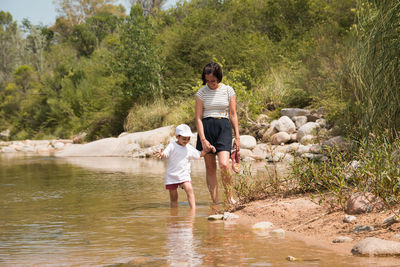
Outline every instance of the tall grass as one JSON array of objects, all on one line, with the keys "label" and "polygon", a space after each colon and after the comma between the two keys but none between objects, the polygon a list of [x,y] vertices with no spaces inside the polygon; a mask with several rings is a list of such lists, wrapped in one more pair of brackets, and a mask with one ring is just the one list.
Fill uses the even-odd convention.
[{"label": "tall grass", "polygon": [[377,137],[372,135],[361,140],[352,150],[346,151],[331,149],[328,152],[330,160],[325,162],[316,162],[301,160],[294,161],[291,179],[297,182],[299,189],[305,192],[310,192],[317,196],[321,202],[329,203],[332,209],[344,209],[347,201],[353,192],[370,193],[377,197],[378,201],[382,203],[389,209],[393,211],[400,203],[400,170],[398,167],[400,163],[400,137],[390,138],[384,135]]},{"label": "tall grass", "polygon": [[400,73],[399,69],[400,57],[400,1],[396,0],[369,0],[371,1],[360,0],[358,4],[357,16],[358,22],[356,30],[358,41],[352,67],[352,74],[355,86],[355,93],[356,105],[358,108],[357,113],[359,117],[361,133],[364,136],[371,132],[378,134],[386,129],[393,135],[400,126]]}]

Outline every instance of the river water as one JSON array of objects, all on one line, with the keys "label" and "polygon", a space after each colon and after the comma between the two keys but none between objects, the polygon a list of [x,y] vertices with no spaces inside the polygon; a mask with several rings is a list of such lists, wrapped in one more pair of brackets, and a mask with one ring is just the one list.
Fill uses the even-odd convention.
[{"label": "river water", "polygon": [[[192,176],[197,206],[195,214],[190,212],[183,189],[179,193],[179,207],[176,211],[169,208],[169,196],[163,185],[164,162],[149,159],[95,158],[83,158],[63,159],[48,157],[9,156],[0,154],[0,266],[125,266],[129,262],[142,266],[365,266],[366,261],[360,258],[339,256],[333,252],[316,247],[307,246],[300,240],[259,235],[244,226],[226,222],[209,222],[206,217],[210,214],[209,196],[204,179],[204,170],[202,161],[193,162]],[[285,259],[289,254],[304,260],[296,262],[289,262]],[[367,262],[374,264],[375,260]]]}]

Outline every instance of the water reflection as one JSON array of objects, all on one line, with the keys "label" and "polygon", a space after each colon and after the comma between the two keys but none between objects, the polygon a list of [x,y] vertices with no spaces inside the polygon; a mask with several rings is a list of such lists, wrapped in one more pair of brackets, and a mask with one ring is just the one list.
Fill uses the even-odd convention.
[{"label": "water reflection", "polygon": [[167,219],[167,234],[166,247],[168,250],[167,262],[172,266],[196,266],[201,264],[203,255],[197,253],[195,248],[199,247],[198,241],[194,239],[193,233],[193,229],[195,218],[195,210],[181,210],[180,212],[186,214],[183,217],[179,216],[179,210],[177,209],[171,209],[170,215]]}]

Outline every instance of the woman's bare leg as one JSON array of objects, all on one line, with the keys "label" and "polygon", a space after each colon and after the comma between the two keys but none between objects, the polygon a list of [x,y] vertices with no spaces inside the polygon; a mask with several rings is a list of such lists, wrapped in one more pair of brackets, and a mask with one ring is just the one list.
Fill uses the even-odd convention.
[{"label": "woman's bare leg", "polygon": [[178,194],[177,189],[173,189],[175,190],[169,190],[170,198],[170,204],[171,208],[177,208],[178,206]]},{"label": "woman's bare leg", "polygon": [[228,151],[220,151],[218,154],[218,160],[221,173],[222,182],[225,190],[225,195],[227,200],[229,204],[235,204],[236,202],[233,198],[233,187],[232,174],[230,168],[229,158],[230,154]]},{"label": "woman's bare leg", "polygon": [[215,154],[208,154],[204,157],[206,169],[206,180],[209,191],[214,205],[218,205],[218,184],[216,171],[217,169],[216,161],[216,157]]}]

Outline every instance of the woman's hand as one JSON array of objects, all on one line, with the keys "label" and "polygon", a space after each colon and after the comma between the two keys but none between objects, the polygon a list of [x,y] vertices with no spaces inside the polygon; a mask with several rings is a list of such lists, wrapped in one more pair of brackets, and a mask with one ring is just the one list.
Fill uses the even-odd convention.
[{"label": "woman's hand", "polygon": [[209,141],[205,139],[206,140],[201,141],[203,149],[203,151],[204,149],[207,153],[211,151],[213,146],[211,145]]},{"label": "woman's hand", "polygon": [[239,152],[240,150],[240,136],[239,138],[235,138],[234,141],[234,149]]}]

